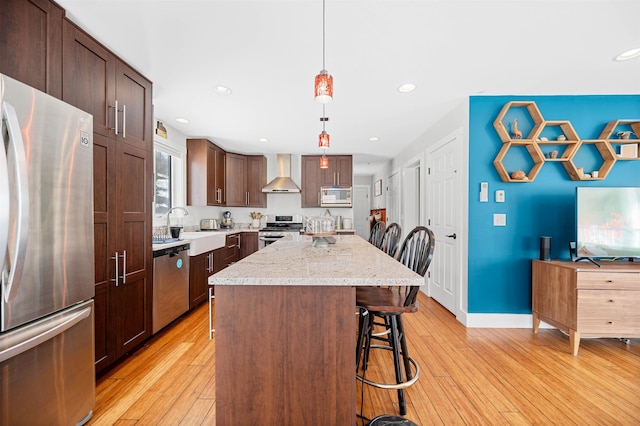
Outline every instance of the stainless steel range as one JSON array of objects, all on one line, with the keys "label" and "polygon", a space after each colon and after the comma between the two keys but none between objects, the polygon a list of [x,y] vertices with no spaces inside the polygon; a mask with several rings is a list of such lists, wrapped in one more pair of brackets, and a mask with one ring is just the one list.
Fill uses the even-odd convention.
[{"label": "stainless steel range", "polygon": [[274,222],[267,222],[265,227],[259,230],[259,248],[263,248],[272,243],[287,235],[294,234],[299,234],[303,228],[303,224],[302,215],[276,215]]}]

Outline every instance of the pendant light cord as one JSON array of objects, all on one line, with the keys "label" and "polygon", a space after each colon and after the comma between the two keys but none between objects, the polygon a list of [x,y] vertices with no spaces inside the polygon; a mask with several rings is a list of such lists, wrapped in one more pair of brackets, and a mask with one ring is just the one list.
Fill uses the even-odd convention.
[{"label": "pendant light cord", "polygon": [[325,20],[325,0],[323,0],[323,6],[322,27],[322,35],[323,39],[322,43],[323,59],[322,69],[325,70]]}]

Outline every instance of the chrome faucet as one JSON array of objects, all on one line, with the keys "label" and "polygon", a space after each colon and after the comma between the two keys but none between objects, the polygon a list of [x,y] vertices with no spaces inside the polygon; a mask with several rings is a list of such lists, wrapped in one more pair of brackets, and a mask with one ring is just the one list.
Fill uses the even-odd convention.
[{"label": "chrome faucet", "polygon": [[169,209],[167,213],[167,233],[169,233],[170,229],[170,216],[171,212],[175,210],[179,210],[183,211],[185,216],[189,214],[187,210],[183,207],[176,206]]}]

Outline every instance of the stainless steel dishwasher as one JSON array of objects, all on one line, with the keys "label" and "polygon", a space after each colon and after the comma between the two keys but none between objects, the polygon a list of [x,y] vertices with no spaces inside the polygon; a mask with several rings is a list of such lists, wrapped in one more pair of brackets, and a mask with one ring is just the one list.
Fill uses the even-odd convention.
[{"label": "stainless steel dishwasher", "polygon": [[153,251],[153,271],[154,275],[153,282],[152,323],[152,333],[154,334],[184,313],[189,310],[189,243],[177,246]]}]

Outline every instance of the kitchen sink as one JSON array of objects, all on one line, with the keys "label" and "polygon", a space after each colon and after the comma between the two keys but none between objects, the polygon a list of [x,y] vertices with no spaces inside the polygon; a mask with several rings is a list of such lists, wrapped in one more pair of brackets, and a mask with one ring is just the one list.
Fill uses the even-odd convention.
[{"label": "kitchen sink", "polygon": [[194,256],[223,247],[226,241],[226,233],[220,232],[182,232],[181,236],[183,239],[190,240],[189,256]]}]

